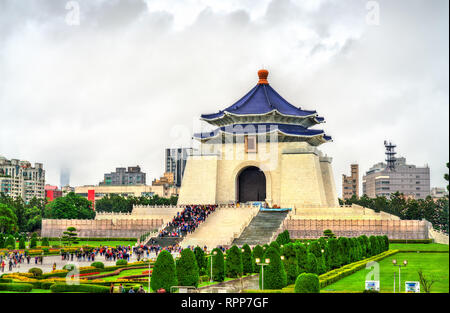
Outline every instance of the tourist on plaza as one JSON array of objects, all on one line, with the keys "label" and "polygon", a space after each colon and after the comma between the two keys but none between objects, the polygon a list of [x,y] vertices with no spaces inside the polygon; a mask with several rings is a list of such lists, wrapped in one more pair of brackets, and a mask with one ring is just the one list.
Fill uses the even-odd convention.
[{"label": "tourist on plaza", "polygon": [[124,289],[122,284],[120,282],[119,289],[119,293],[124,293]]},{"label": "tourist on plaza", "polygon": [[145,293],[145,290],[144,290],[142,285],[141,285],[138,290],[137,293]]},{"label": "tourist on plaza", "polygon": [[131,286],[129,292],[127,293],[135,293],[133,286]]},{"label": "tourist on plaza", "polygon": [[52,269],[53,267],[53,271],[57,270],[56,269],[56,262],[54,262],[53,265]]},{"label": "tourist on plaza", "polygon": [[114,293],[114,283],[112,283],[110,287],[110,293]]}]

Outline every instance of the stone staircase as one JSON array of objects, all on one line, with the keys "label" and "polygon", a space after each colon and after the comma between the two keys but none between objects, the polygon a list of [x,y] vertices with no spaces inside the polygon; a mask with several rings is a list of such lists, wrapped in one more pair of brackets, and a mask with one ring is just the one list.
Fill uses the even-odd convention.
[{"label": "stone staircase", "polygon": [[252,220],[239,237],[234,240],[232,244],[240,246],[247,244],[252,246],[257,244],[262,245],[268,243],[271,239],[274,233],[278,230],[281,225],[283,221],[287,216],[289,212],[274,212],[260,211]]}]

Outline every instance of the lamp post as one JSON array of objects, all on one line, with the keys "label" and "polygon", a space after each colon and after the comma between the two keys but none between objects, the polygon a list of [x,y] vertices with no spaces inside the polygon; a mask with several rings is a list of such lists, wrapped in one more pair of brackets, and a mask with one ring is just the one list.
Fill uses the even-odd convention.
[{"label": "lamp post", "polygon": [[[398,289],[399,294],[401,291],[401,267],[404,266],[406,267],[408,262],[406,261],[408,260],[404,260],[403,263],[397,264],[397,260],[395,259],[392,260],[393,266],[398,266],[399,270],[398,283],[399,288]],[[395,287],[395,282],[394,284],[394,289]],[[395,293],[395,288],[394,291]],[[394,278],[395,280],[395,277]]]},{"label": "lamp post", "polygon": [[264,263],[261,263],[261,260],[258,258],[255,259],[257,265],[261,266],[261,271],[262,275],[261,276],[261,290],[264,290],[264,266],[266,266],[270,264],[270,259],[268,258],[266,258]]},{"label": "lamp post", "polygon": [[212,252],[212,254],[206,256],[206,257],[210,257],[211,258],[210,265],[211,263],[210,270],[210,281],[212,284],[213,280],[213,259],[212,257],[217,255],[217,251],[213,251],[215,252]]}]

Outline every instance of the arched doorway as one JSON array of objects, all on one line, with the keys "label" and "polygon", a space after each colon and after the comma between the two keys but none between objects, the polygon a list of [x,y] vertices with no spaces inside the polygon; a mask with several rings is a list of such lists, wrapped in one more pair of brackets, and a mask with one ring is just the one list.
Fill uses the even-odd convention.
[{"label": "arched doorway", "polygon": [[237,197],[237,201],[243,203],[249,201],[265,201],[266,197],[266,178],[264,173],[257,167],[253,166],[249,166],[240,172],[237,178],[237,190],[238,192]]}]

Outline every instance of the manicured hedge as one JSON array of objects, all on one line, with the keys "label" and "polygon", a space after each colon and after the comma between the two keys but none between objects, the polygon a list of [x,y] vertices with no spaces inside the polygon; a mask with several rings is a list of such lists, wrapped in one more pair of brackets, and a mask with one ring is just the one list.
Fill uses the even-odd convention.
[{"label": "manicured hedge", "polygon": [[417,243],[426,244],[433,243],[433,239],[389,239],[389,243]]},{"label": "manicured hedge", "polygon": [[[287,285],[287,276],[285,271],[283,262],[281,260],[280,255],[277,250],[273,247],[269,247],[266,251],[264,255],[263,260],[270,259],[270,263],[266,266],[264,266],[264,275],[259,275],[259,285],[261,288],[264,283],[264,289],[281,289]],[[264,276],[264,278],[261,277]]]},{"label": "manicured hedge", "polygon": [[90,284],[86,284],[72,285],[61,283],[56,283],[52,285],[51,285],[50,289],[52,293],[74,292],[95,293],[109,293],[109,287]]},{"label": "manicured hedge", "polygon": [[252,251],[249,245],[248,244],[244,244],[242,247],[243,250],[242,254],[243,274],[250,274],[254,272],[254,268],[252,255]]},{"label": "manicured hedge", "polygon": [[310,273],[301,273],[297,278],[295,284],[294,292],[297,293],[319,293],[320,291],[320,286],[319,279],[318,275]]},{"label": "manicured hedge", "polygon": [[177,276],[175,264],[173,257],[167,250],[164,250],[159,253],[152,273],[151,282],[150,280],[152,290],[156,291],[162,288],[167,292],[170,292],[170,287],[177,286]]},{"label": "manicured hedge", "polygon": [[25,292],[29,292],[33,289],[33,285],[32,284],[24,283],[0,283],[0,290],[5,291],[10,291]]},{"label": "manicured hedge", "polygon": [[119,266],[123,266],[128,264],[127,260],[123,259],[120,259],[116,261],[116,265]]},{"label": "manicured hedge", "polygon": [[94,262],[90,265],[94,267],[95,267],[99,269],[103,269],[105,267],[104,264],[104,263],[97,261],[98,262]]},{"label": "manicured hedge", "polygon": [[226,276],[232,278],[236,278],[242,276],[243,270],[242,254],[240,249],[235,245],[234,245],[228,250],[227,251],[227,258],[225,264]]},{"label": "manicured hedge", "polygon": [[337,269],[328,272],[324,274],[319,276],[320,284],[320,288],[323,288],[337,281],[358,271],[365,268],[366,264],[373,261],[377,262],[387,257],[399,252],[399,250],[389,250],[377,255],[349,264]]},{"label": "manicured hedge", "polygon": [[182,250],[180,255],[180,259],[177,260],[176,265],[176,270],[178,281],[179,286],[192,286],[197,287],[199,280],[199,270],[196,259],[194,253],[191,249],[187,248]]}]

